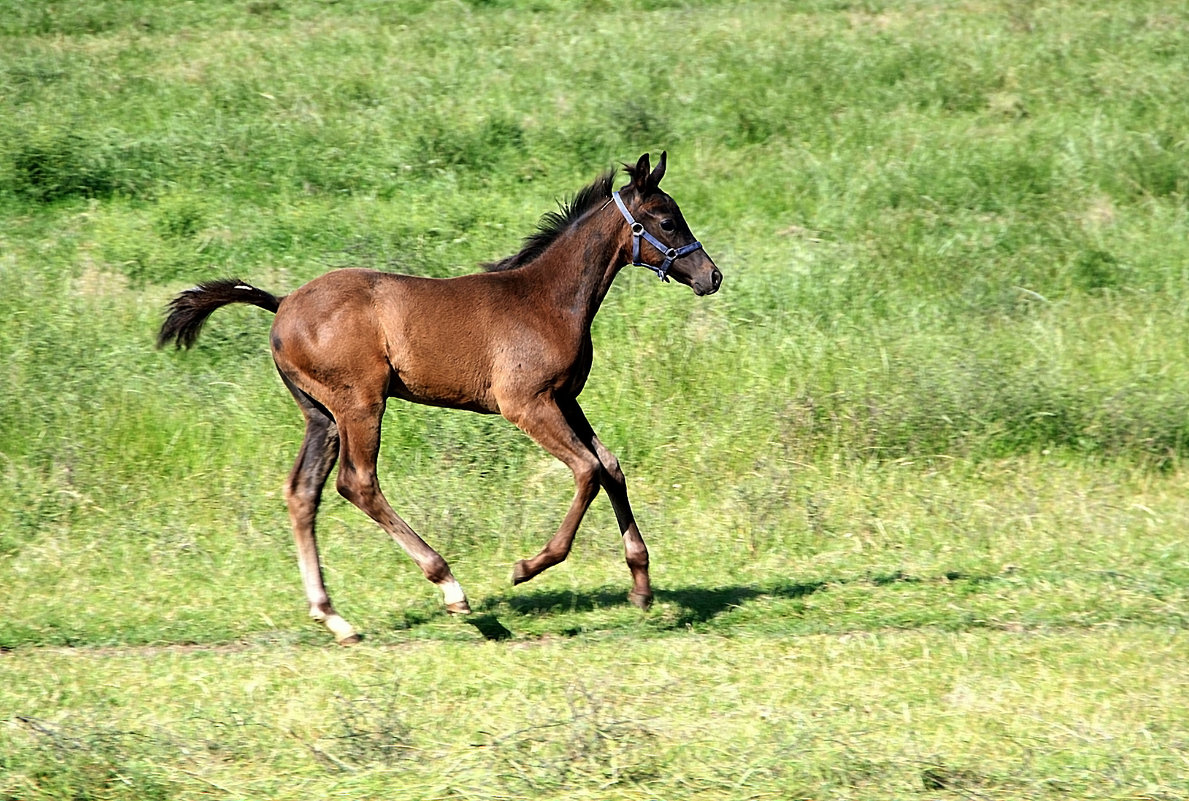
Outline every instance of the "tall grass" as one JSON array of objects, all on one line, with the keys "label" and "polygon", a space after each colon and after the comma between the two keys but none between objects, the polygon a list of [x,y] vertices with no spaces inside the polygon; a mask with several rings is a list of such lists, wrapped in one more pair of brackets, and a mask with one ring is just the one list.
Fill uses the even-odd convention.
[{"label": "tall grass", "polygon": [[[0,197],[9,210],[7,271],[37,273],[57,287],[37,292],[37,305],[81,317],[67,285],[88,271],[127,279],[128,301],[156,302],[183,283],[231,270],[286,290],[328,268],[352,264],[447,276],[514,248],[536,214],[608,163],[662,145],[675,151],[672,188],[727,271],[731,293],[707,310],[648,296],[629,278],[630,299],[614,298],[598,334],[615,353],[605,383],[636,397],[656,392],[644,375],[676,381],[621,321],[658,314],[666,351],[699,363],[745,364],[763,378],[740,399],[768,419],[787,403],[810,410],[823,449],[892,458],[933,453],[992,456],[1054,448],[1171,463],[1185,451],[1187,410],[1181,372],[1158,367],[1180,357],[1186,242],[1183,94],[1177,14],[1135,3],[1069,15],[1060,5],[875,5],[860,11],[708,6],[683,12],[643,10],[667,45],[658,49],[644,30],[613,31],[627,66],[608,71],[602,52],[612,21],[602,13],[554,11],[530,24],[514,8],[481,7],[438,22],[415,6],[363,11],[358,23],[317,5],[84,10],[67,3],[10,15],[4,83],[14,112],[3,121]],[[731,370],[697,371],[684,380],[715,396],[741,386]],[[586,25],[588,33],[559,49],[542,22]],[[1096,347],[1147,326],[1165,332],[1118,351]],[[29,251],[68,230],[52,261]],[[228,320],[212,336],[260,340]],[[8,292],[16,327],[29,293]],[[37,365],[91,361],[31,353]],[[230,358],[224,342],[212,339],[209,359]],[[8,341],[26,343],[34,334],[9,326]]]}]

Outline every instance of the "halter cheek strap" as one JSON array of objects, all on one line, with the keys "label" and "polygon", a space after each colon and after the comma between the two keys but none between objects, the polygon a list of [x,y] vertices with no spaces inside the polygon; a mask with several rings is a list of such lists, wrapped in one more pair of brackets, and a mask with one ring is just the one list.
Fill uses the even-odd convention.
[{"label": "halter cheek strap", "polygon": [[[655,272],[660,280],[668,282],[668,272],[676,260],[702,248],[701,243],[696,240],[679,248],[673,248],[665,245],[643,227],[644,226],[633,218],[617,191],[612,196],[618,209],[629,225],[632,235],[632,265],[645,267]],[[664,256],[664,260],[660,266],[645,263],[640,260],[640,247],[641,239],[645,240]]]}]

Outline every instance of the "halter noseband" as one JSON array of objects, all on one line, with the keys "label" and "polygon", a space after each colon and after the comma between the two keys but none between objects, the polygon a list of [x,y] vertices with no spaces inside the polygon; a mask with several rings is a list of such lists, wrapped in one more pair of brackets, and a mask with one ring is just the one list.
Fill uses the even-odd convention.
[{"label": "halter noseband", "polygon": [[[645,267],[655,272],[660,280],[668,282],[668,271],[676,260],[702,248],[701,243],[696,240],[679,248],[674,248],[666,246],[650,233],[644,229],[643,225],[634,219],[623,202],[618,192],[613,192],[613,199],[618,209],[629,225],[633,236],[632,253],[632,265]],[[642,238],[664,256],[664,261],[658,266],[645,263],[640,260],[640,244]]]}]

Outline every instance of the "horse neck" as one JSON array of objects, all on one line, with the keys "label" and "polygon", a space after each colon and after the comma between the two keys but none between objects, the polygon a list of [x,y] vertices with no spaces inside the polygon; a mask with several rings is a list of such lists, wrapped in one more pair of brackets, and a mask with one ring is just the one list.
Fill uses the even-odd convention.
[{"label": "horse neck", "polygon": [[536,282],[558,310],[566,311],[576,324],[588,329],[615,277],[626,261],[622,233],[619,229],[624,224],[617,214],[613,218],[604,207],[588,214],[560,236],[536,260],[522,268],[526,278]]}]

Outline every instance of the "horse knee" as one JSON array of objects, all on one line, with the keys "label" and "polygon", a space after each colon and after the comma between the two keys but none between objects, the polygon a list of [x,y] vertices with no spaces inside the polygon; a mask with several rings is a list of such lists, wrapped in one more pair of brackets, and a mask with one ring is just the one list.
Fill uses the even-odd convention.
[{"label": "horse knee", "polygon": [[600,443],[596,443],[597,449],[597,456],[600,463],[602,480],[609,485],[619,487],[626,485],[626,479],[618,459],[615,454],[608,450]]},{"label": "horse knee", "polygon": [[580,460],[572,467],[578,492],[597,494],[600,484],[599,480],[602,467],[601,462],[591,454],[589,458]]},{"label": "horse knee", "polygon": [[613,458],[609,463],[605,462],[603,476],[608,484],[617,488],[626,487],[626,478],[620,467],[618,461]]}]

